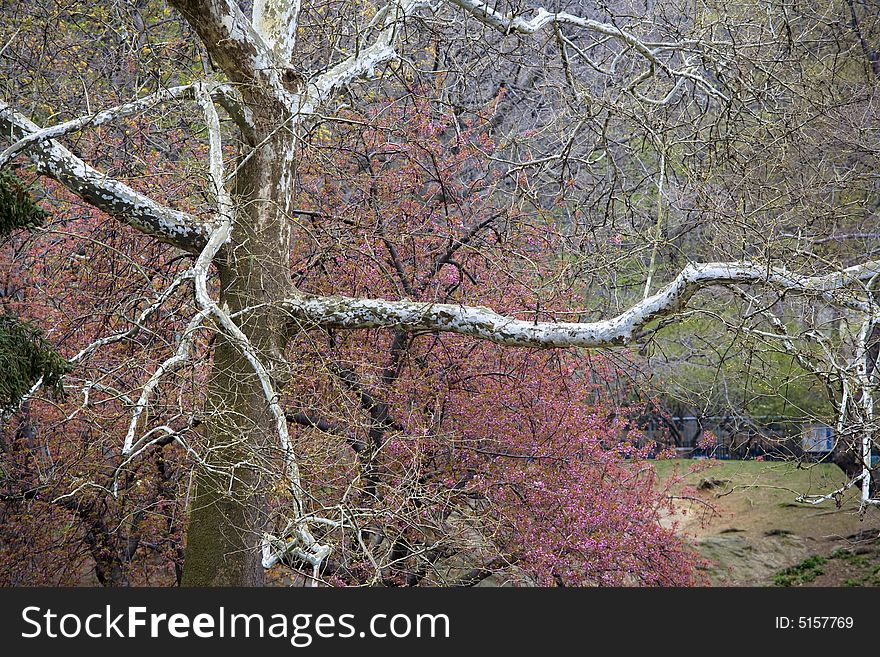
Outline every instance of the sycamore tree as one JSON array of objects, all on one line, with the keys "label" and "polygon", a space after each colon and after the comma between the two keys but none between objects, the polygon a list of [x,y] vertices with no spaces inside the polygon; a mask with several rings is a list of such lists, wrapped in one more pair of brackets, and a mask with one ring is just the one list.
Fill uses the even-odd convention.
[{"label": "sycamore tree", "polygon": [[[804,246],[803,225],[829,240],[876,209],[875,55],[870,14],[850,3],[852,20],[833,22],[845,5],[821,11],[703,3],[530,6],[466,0],[327,3],[292,0],[182,0],[80,4],[33,1],[6,10],[0,165],[43,177],[44,207],[57,210],[64,223],[8,244],[7,305],[30,294],[70,347],[72,406],[54,405],[34,421],[43,381],[35,381],[20,408],[27,447],[7,470],[36,472],[29,486],[3,493],[9,503],[31,504],[32,524],[66,511],[79,516],[101,583],[123,583],[123,565],[141,552],[174,557],[179,582],[195,585],[255,585],[282,561],[316,582],[409,584],[478,582],[505,560],[522,565],[533,583],[683,584],[692,581],[688,555],[659,522],[663,501],[642,461],[651,451],[610,388],[626,378],[627,364],[604,354],[653,341],[667,324],[702,313],[771,343],[829,386],[855,466],[849,486],[862,483],[865,506],[871,505],[876,277],[880,270],[869,249],[820,254]],[[864,139],[846,147],[849,163],[821,156],[810,162],[814,178],[795,186],[778,156],[818,120],[832,130],[849,122]],[[829,88],[835,97],[856,91],[851,105],[824,101]],[[816,329],[804,307],[826,310]],[[41,444],[34,426],[57,437]]]}]

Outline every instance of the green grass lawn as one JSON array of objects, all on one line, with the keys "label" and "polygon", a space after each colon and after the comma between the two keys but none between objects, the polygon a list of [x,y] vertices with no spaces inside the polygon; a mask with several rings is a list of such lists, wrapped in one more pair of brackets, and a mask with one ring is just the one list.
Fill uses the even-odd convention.
[{"label": "green grass lawn", "polygon": [[[859,490],[854,487],[844,494],[840,510],[831,500],[818,505],[798,503],[797,498],[800,494],[821,495],[832,491],[846,484],[846,477],[838,467],[830,463],[803,464],[800,468],[794,463],[767,461],[695,461],[688,459],[656,461],[656,471],[661,480],[668,480],[671,476],[683,477],[683,483],[676,486],[676,492],[681,492],[684,486],[697,486],[703,478],[712,478],[727,482],[709,491],[698,491],[699,499],[718,507],[722,517],[714,519],[712,524],[728,522],[740,529],[763,528],[767,531],[774,529],[788,531],[805,536],[843,532],[849,533],[859,530],[860,519],[853,515],[858,509]],[[690,472],[695,466],[699,471]],[[820,523],[816,518],[825,518]]]},{"label": "green grass lawn", "polygon": [[[822,495],[843,486],[847,479],[838,467],[829,463],[805,464],[799,467],[795,463],[751,461],[698,461],[683,459],[656,461],[656,470],[660,479],[665,481],[674,476],[683,477],[683,483],[674,489],[680,494],[685,486],[697,486],[704,477],[728,481],[709,491],[697,491],[698,498],[718,508],[719,515],[710,521],[714,529],[734,528],[743,530],[786,531],[803,536],[826,537],[833,534],[848,535],[867,527],[857,514],[859,503],[859,490],[855,487],[844,493],[839,510],[832,500],[816,505],[798,503],[796,499],[800,494]],[[698,468],[698,472],[689,472],[694,467]]]},{"label": "green grass lawn", "polygon": [[[674,500],[677,512],[666,519],[669,523],[676,522],[677,533],[697,547],[698,552],[715,565],[709,570],[714,583],[725,585],[799,586],[804,585],[855,586],[876,585],[878,558],[847,552],[864,546],[864,533],[880,532],[880,509],[870,507],[865,515],[859,513],[859,490],[856,486],[844,493],[839,507],[833,500],[814,505],[796,502],[800,494],[823,495],[846,484],[846,476],[832,463],[798,465],[785,462],[678,460],[656,461],[655,469],[662,484],[676,478],[671,492],[681,498]],[[700,481],[711,478],[717,485],[699,490]]]},{"label": "green grass lawn", "polygon": [[[683,459],[672,459],[655,461],[657,474],[664,478],[677,474],[687,473],[693,466],[708,466],[707,470],[692,474],[686,476],[689,483],[697,484],[702,477],[729,478],[735,485],[756,485],[769,486],[809,493],[827,492],[846,483],[846,477],[838,467],[830,463],[802,464],[799,468],[796,463],[748,460],[744,461],[718,461]],[[778,490],[779,498],[785,498],[788,494],[783,490]]]}]

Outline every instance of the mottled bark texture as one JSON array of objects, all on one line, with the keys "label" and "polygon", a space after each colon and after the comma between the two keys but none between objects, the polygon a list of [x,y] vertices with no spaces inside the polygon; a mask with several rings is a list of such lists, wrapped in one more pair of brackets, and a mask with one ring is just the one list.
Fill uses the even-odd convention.
[{"label": "mottled bark texture", "polygon": [[[206,443],[209,463],[223,474],[201,468],[192,502],[182,584],[190,586],[261,585],[264,581],[258,548],[262,530],[266,525],[266,491],[271,488],[270,474],[280,460],[274,421],[255,371],[233,340],[220,335],[217,341],[207,393]],[[237,211],[231,239],[217,264],[221,281],[220,305],[231,313],[281,298],[290,288],[289,258],[290,230],[287,218],[293,178],[292,141],[286,131],[261,135],[258,147],[237,172],[235,196]],[[276,377],[276,384],[283,384],[283,369],[278,366],[286,332],[282,314],[271,305],[254,312],[245,312],[236,322]],[[276,125],[277,117],[262,117],[266,125]]]}]

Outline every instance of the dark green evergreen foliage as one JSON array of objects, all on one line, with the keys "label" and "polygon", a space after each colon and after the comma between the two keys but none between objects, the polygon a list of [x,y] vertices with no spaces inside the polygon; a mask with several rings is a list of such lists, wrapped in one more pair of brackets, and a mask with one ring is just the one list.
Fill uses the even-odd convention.
[{"label": "dark green evergreen foliage", "polygon": [[0,171],[0,235],[5,236],[9,234],[14,230],[24,228],[30,229],[42,225],[47,216],[46,212],[34,203],[24,185],[17,177],[7,171]]},{"label": "dark green evergreen foliage", "polygon": [[73,367],[55,349],[52,344],[45,340],[40,329],[32,324],[7,313],[0,316],[0,408],[11,409],[16,405],[38,379],[42,376],[45,389],[58,396],[63,395],[62,378]]},{"label": "dark green evergreen foliage", "polygon": [[[43,338],[41,330],[30,322],[22,320],[10,313],[3,313],[0,317],[0,409],[12,410],[41,376],[45,387],[51,393],[61,397],[63,391],[61,377],[73,367],[55,350],[54,346]],[[21,181],[8,172],[0,171],[0,235],[5,236],[17,229],[30,229],[42,225],[48,215],[34,203]]]}]

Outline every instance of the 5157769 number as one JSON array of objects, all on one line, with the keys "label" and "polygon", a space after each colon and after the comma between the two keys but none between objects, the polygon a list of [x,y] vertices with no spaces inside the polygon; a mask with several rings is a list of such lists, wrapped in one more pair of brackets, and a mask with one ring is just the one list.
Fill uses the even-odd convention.
[{"label": "5157769 number", "polygon": [[777,616],[775,620],[775,625],[776,629],[852,629],[854,625],[854,619],[850,617],[826,616],[803,616],[797,617]]}]

